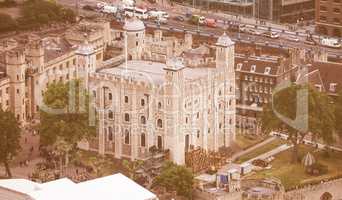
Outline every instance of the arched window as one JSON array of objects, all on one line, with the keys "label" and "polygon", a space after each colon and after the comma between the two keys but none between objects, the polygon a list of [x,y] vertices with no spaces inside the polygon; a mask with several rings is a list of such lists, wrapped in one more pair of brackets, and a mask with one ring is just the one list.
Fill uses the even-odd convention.
[{"label": "arched window", "polygon": [[108,95],[108,99],[111,100],[112,100],[112,93],[109,93]]},{"label": "arched window", "polygon": [[145,106],[145,99],[141,99],[141,106]]},{"label": "arched window", "polygon": [[126,122],[129,122],[130,121],[130,117],[128,113],[125,113],[125,114],[124,118]]},{"label": "arched window", "polygon": [[125,96],[124,98],[124,102],[127,103],[129,102],[128,96]]},{"label": "arched window", "polygon": [[325,192],[320,198],[320,200],[332,200],[333,199],[332,195],[328,192]]},{"label": "arched window", "polygon": [[146,120],[145,116],[141,116],[141,121],[140,119],[141,123],[142,124],[146,124]]},{"label": "arched window", "polygon": [[146,145],[146,140],[144,132],[143,134],[142,132],[140,141],[141,143],[141,147],[145,147]]},{"label": "arched window", "polygon": [[158,128],[162,128],[163,126],[162,120],[160,119],[158,119],[157,122],[157,126]]},{"label": "arched window", "polygon": [[128,130],[126,128],[124,138],[124,143],[126,144],[130,144],[130,134]]},{"label": "arched window", "polygon": [[114,117],[114,115],[112,111],[110,110],[108,113],[108,117],[109,119],[113,119]]},{"label": "arched window", "polygon": [[161,109],[162,107],[162,106],[161,102],[158,102],[158,109]]},{"label": "arched window", "polygon": [[113,141],[113,131],[112,127],[108,127],[108,139],[109,141]]}]

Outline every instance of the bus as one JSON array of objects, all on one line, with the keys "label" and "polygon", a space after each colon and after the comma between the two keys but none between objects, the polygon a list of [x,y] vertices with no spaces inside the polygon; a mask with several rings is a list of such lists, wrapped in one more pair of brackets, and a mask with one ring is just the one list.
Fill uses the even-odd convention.
[{"label": "bus", "polygon": [[124,10],[124,15],[128,17],[134,17],[134,16],[140,19],[147,19],[148,17],[148,13],[146,9],[135,7],[125,7]]}]

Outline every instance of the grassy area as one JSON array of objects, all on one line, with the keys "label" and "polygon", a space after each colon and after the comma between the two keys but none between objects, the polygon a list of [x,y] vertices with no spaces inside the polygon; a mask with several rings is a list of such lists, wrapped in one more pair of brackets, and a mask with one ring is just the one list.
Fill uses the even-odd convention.
[{"label": "grassy area", "polygon": [[269,143],[256,149],[255,150],[240,157],[235,161],[238,163],[242,163],[260,155],[272,150],[273,149],[285,143],[283,140],[276,138],[278,139],[276,139]]},{"label": "grassy area", "polygon": [[312,147],[302,145],[299,149],[299,154],[300,158],[304,157],[307,152],[311,152],[314,156],[317,162],[328,167],[328,173],[318,176],[312,176],[306,173],[304,166],[300,163],[292,164],[291,162],[292,148],[277,155],[272,163],[272,169],[260,171],[248,178],[260,178],[275,177],[280,179],[286,189],[292,188],[299,185],[303,184],[307,184],[312,182],[316,182],[323,179],[328,179],[342,174],[342,152],[330,152],[329,156],[325,153],[322,150],[318,151]]},{"label": "grassy area", "polygon": [[255,144],[259,143],[267,138],[268,137],[261,137],[263,136],[257,137],[255,137],[249,136],[245,134],[240,134],[238,131],[237,133],[235,143],[242,149],[246,149],[250,147],[255,145]]}]

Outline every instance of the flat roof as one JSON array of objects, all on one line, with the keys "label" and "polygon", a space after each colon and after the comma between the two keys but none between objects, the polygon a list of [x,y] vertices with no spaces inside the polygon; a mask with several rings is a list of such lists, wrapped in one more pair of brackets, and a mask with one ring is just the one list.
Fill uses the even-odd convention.
[{"label": "flat roof", "polygon": [[[165,82],[165,78],[166,70],[165,71],[166,64],[164,63],[148,61],[138,60],[131,60],[127,62],[127,69],[125,63],[115,67],[110,68],[106,68],[99,71],[99,73],[103,73],[110,74],[122,77],[126,76],[133,79],[143,81],[149,82],[153,84],[161,84]],[[194,80],[208,75],[209,71],[211,71],[216,68],[203,67],[193,68],[185,67],[183,73],[186,80]]]}]

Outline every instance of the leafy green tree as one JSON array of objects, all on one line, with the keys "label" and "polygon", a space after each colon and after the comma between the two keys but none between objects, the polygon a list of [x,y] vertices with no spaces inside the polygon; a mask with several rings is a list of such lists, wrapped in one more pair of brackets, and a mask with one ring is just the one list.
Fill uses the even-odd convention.
[{"label": "leafy green tree", "polygon": [[25,29],[30,28],[34,28],[51,23],[56,22],[71,22],[71,23],[75,22],[76,15],[71,9],[65,8],[53,1],[37,0],[28,0],[23,3],[21,10],[21,15],[23,16],[18,19],[18,23],[19,23],[21,28]]},{"label": "leafy green tree", "polygon": [[[89,95],[85,91],[80,81],[72,81],[67,83],[55,83],[48,86],[47,90],[44,94],[44,102],[49,108],[58,109],[63,109],[64,113],[54,113],[46,112],[43,110],[40,111],[41,121],[39,128],[41,137],[40,140],[43,145],[51,146],[59,140],[64,140],[66,143],[72,145],[74,149],[78,142],[83,139],[87,139],[96,135],[96,127],[89,125]],[[75,102],[73,106],[69,101],[70,94],[69,89],[70,83],[75,89],[73,98]],[[80,102],[84,98],[84,105]]]},{"label": "leafy green tree", "polygon": [[335,101],[335,116],[336,122],[335,127],[336,125],[336,130],[339,136],[342,137],[342,90],[338,92],[338,96],[336,100]]},{"label": "leafy green tree", "polygon": [[12,177],[12,176],[9,165],[10,160],[14,158],[13,157],[17,155],[17,154],[20,149],[20,143],[21,131],[18,123],[13,113],[0,109],[0,131],[1,129],[0,138],[0,162],[3,163],[8,177]]},{"label": "leafy green tree", "polygon": [[132,162],[125,160],[123,160],[123,166],[125,167],[128,172],[131,179],[136,180],[136,174],[137,170],[138,170],[143,166],[144,162],[140,160],[137,160]]},{"label": "leafy green tree", "polygon": [[9,15],[0,13],[0,33],[12,31],[16,29],[17,28],[17,24],[15,20]]},{"label": "leafy green tree", "polygon": [[156,185],[164,187],[168,190],[172,190],[177,192],[177,194],[188,198],[188,199],[192,199],[192,192],[194,181],[194,177],[192,172],[188,169],[186,167],[177,165],[171,162],[165,162],[162,168],[161,174],[155,178],[153,186],[154,185]]},{"label": "leafy green tree", "polygon": [[[312,133],[315,138],[322,138],[327,144],[332,143],[335,126],[334,108],[331,103],[331,99],[324,93],[320,92],[308,85],[296,85],[292,85],[275,93],[273,97],[273,102],[265,106],[261,118],[261,128],[263,132],[267,134],[272,131],[277,131],[289,134],[289,139],[294,146],[293,149],[292,162],[298,162],[298,144],[300,144],[308,133]],[[300,106],[307,106],[307,113],[301,114],[297,113],[297,100],[297,92],[304,90],[307,91],[307,105],[300,104]],[[294,120],[298,117],[300,126],[307,123],[308,125],[306,129],[302,129],[289,124],[285,122],[276,115],[275,111],[289,119]],[[308,118],[302,118],[305,114]]]}]

